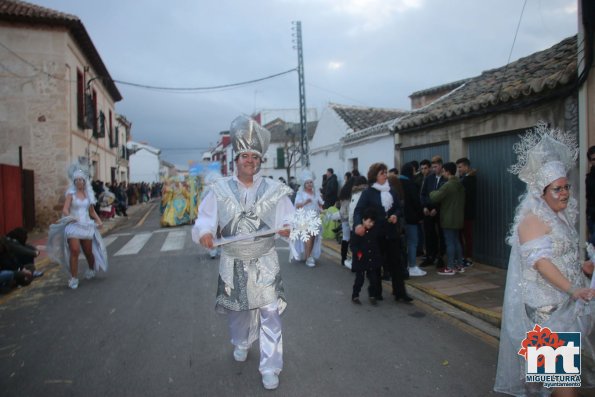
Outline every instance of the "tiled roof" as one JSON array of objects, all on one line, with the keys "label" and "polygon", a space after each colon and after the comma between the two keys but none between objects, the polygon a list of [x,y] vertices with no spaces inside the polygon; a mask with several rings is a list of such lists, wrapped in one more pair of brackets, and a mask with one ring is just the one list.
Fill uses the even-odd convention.
[{"label": "tiled roof", "polygon": [[102,82],[106,87],[108,91],[115,101],[120,101],[122,97],[93,43],[84,26],[78,17],[22,1],[14,0],[0,0],[0,21],[22,23],[27,24],[66,27],[72,34],[74,38],[90,61],[99,76],[103,76]]},{"label": "tiled roof", "polygon": [[[278,143],[286,141],[287,137],[287,132],[288,128],[293,134],[300,134],[300,123],[294,123],[286,122],[279,117],[263,126],[271,132],[271,142]],[[307,132],[308,138],[310,141],[313,137],[318,123],[317,121],[307,122]]]},{"label": "tiled roof", "polygon": [[390,120],[365,129],[348,133],[343,139],[344,143],[349,143],[370,136],[378,135],[382,133],[392,133],[391,126],[395,123],[395,118]]},{"label": "tiled roof", "polygon": [[505,66],[483,72],[480,76],[469,79],[454,90],[423,108],[412,111],[407,115],[395,121],[392,127],[396,132],[416,129],[429,125],[435,125],[477,115],[485,114],[520,105],[534,102],[547,97],[551,94],[570,86],[577,80],[577,37],[573,36],[564,40],[550,48],[520,59]]},{"label": "tiled roof", "polygon": [[464,79],[428,88],[418,91],[412,93],[409,97],[411,98],[420,96],[427,95],[446,90],[451,90],[456,88],[467,82],[472,79]]},{"label": "tiled roof", "polygon": [[407,111],[396,109],[389,109],[366,107],[360,107],[341,105],[332,103],[328,104],[347,125],[354,132],[368,128],[378,124],[393,120],[407,113]]}]

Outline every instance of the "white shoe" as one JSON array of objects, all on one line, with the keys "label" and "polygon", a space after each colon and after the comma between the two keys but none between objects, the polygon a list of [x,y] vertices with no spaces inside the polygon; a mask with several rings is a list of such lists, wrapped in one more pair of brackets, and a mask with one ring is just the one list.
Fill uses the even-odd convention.
[{"label": "white shoe", "polygon": [[351,269],[352,267],[352,260],[350,259],[346,259],[348,260],[345,260],[344,264],[346,268]]},{"label": "white shoe", "polygon": [[68,287],[72,289],[77,289],[79,282],[79,280],[77,278],[71,277],[68,282]]},{"label": "white shoe", "polygon": [[409,268],[409,275],[412,276],[416,277],[417,276],[424,276],[428,273],[417,266],[415,266]]},{"label": "white shoe", "polygon": [[268,390],[272,390],[277,388],[279,384],[279,380],[278,376],[274,373],[267,372],[267,373],[262,374],[262,380],[264,388]]},{"label": "white shoe", "polygon": [[246,361],[248,353],[248,349],[245,349],[238,346],[236,346],[233,352],[234,359],[239,362],[243,362]]},{"label": "white shoe", "polygon": [[315,261],[313,257],[309,257],[306,261],[306,265],[309,267],[315,267]]},{"label": "white shoe", "polygon": [[89,269],[85,272],[85,279],[90,280],[94,278],[95,278],[96,274],[95,270]]}]

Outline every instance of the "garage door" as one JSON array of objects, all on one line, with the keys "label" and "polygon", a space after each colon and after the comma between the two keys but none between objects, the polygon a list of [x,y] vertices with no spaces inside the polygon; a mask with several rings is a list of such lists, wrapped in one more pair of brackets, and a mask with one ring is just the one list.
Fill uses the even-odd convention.
[{"label": "garage door", "polygon": [[519,195],[525,191],[525,184],[520,181],[517,176],[509,173],[508,168],[517,161],[512,149],[513,144],[519,141],[518,135],[524,131],[518,131],[513,133],[471,139],[467,141],[468,157],[471,162],[471,167],[477,170],[477,186],[476,219],[474,225],[474,259],[479,262],[504,268],[507,267],[510,252],[510,248],[505,241],[514,217],[514,212],[519,201]]}]

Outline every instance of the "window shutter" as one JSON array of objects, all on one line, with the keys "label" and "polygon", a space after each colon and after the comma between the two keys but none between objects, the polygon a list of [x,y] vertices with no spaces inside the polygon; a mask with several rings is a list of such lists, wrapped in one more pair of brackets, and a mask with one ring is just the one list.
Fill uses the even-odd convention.
[{"label": "window shutter", "polygon": [[99,128],[97,136],[99,138],[105,138],[105,115],[102,110],[101,112],[100,110],[99,119]]},{"label": "window shutter", "polygon": [[278,149],[277,147],[277,161],[276,168],[283,169],[281,168],[285,168],[285,154],[284,149],[283,147],[279,147]]}]

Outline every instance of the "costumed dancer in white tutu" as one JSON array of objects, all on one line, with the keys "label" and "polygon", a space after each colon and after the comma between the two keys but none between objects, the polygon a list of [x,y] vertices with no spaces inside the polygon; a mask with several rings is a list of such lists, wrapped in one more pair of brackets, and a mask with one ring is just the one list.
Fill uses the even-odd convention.
[{"label": "costumed dancer in white tutu", "polygon": [[[593,263],[589,261],[581,263],[579,256],[579,238],[575,224],[578,213],[577,202],[572,196],[567,174],[576,164],[578,149],[575,137],[571,134],[549,129],[541,122],[535,129],[524,134],[520,142],[513,147],[519,161],[509,169],[528,185],[518,207],[507,242],[512,246],[507,274],[495,391],[518,396],[577,396],[579,390],[567,387],[545,387],[542,382],[526,382],[528,364],[526,355],[520,355],[523,341],[536,325],[554,332],[581,332],[582,362],[582,371],[580,375],[583,387],[595,387],[594,369],[592,362],[594,351],[589,335],[593,329],[595,309],[592,299],[595,295],[595,290],[589,287],[588,275],[593,275]],[[528,347],[550,342],[549,337],[539,334],[534,345],[532,340]]]},{"label": "costumed dancer in white tutu", "polygon": [[88,264],[88,269],[85,273],[85,279],[94,279],[99,268],[106,272],[108,266],[107,255],[101,234],[98,229],[102,227],[103,223],[95,211],[94,206],[96,199],[89,180],[89,168],[76,162],[69,169],[69,178],[71,183],[65,194],[65,201],[62,212],[63,217],[55,224],[50,225],[47,248],[48,256],[65,267],[71,276],[68,282],[68,288],[75,289],[79,286],[78,271],[78,257],[82,249]]},{"label": "costumed dancer in white tutu", "polygon": [[285,237],[290,235],[288,220],[293,217],[294,209],[289,197],[294,192],[283,183],[259,175],[262,158],[270,141],[270,132],[248,117],[242,116],[233,121],[230,130],[235,159],[236,175],[219,179],[210,185],[208,192],[200,204],[197,220],[192,231],[193,240],[208,249],[212,249],[218,226],[223,239],[270,230],[270,234],[222,245],[216,303],[217,311],[227,314],[232,343],[234,347],[233,357],[237,361],[246,361],[250,346],[256,339],[260,339],[260,371],[265,389],[276,389],[279,383],[278,376],[283,367],[283,349],[281,315],[286,307],[286,302],[275,243],[275,233]]},{"label": "costumed dancer in white tutu", "polygon": [[[308,170],[303,170],[301,177],[302,185],[298,191],[295,198],[295,205],[296,209],[304,208],[304,210],[311,210],[320,215],[324,202],[314,185],[314,176],[312,172]],[[318,235],[312,236],[305,242],[298,239],[291,242],[292,248],[291,252],[295,260],[305,260],[308,267],[315,267],[315,261],[321,256],[321,247],[322,233],[318,233]]]}]

